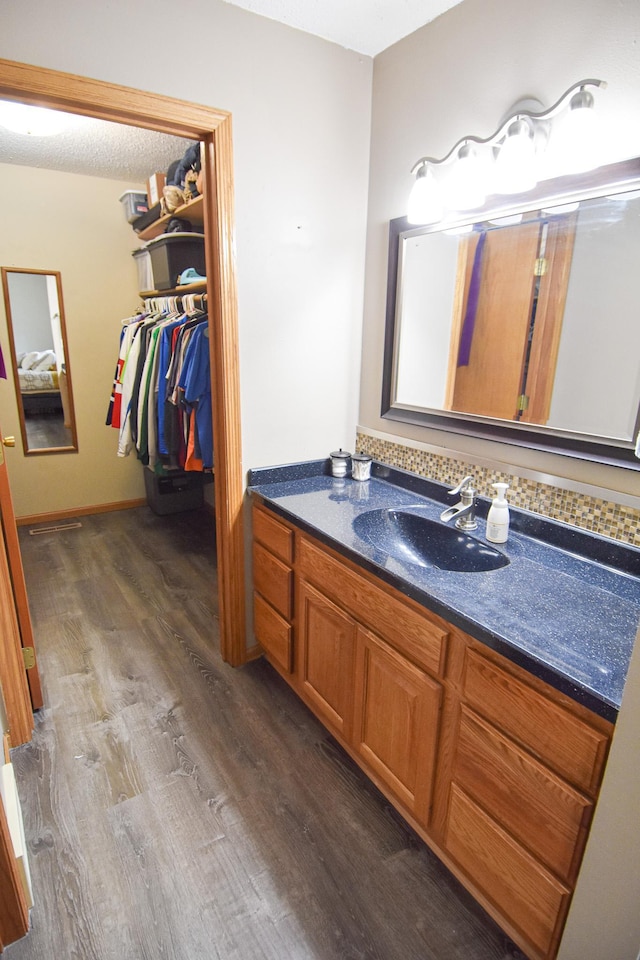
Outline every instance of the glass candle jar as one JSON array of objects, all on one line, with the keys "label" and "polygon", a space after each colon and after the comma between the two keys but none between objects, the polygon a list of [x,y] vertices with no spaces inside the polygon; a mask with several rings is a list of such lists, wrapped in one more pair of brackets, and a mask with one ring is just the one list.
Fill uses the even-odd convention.
[{"label": "glass candle jar", "polygon": [[348,470],[348,462],[351,458],[351,454],[341,449],[330,454],[331,466],[331,474],[335,477],[346,477]]},{"label": "glass candle jar", "polygon": [[369,455],[363,454],[354,454],[352,458],[352,479],[360,481],[365,481],[370,479],[370,474],[372,459]]}]

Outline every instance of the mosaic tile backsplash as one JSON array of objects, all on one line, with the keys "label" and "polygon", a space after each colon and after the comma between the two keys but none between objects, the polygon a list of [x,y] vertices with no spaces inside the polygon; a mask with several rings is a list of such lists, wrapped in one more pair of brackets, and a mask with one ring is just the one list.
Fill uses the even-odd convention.
[{"label": "mosaic tile backsplash", "polygon": [[379,461],[452,486],[456,485],[465,473],[473,474],[479,495],[491,498],[494,492],[491,485],[495,481],[509,482],[508,500],[513,506],[636,546],[640,548],[640,510],[520,477],[477,465],[471,461],[458,460],[403,444],[359,433],[356,439],[356,452],[368,454]]}]

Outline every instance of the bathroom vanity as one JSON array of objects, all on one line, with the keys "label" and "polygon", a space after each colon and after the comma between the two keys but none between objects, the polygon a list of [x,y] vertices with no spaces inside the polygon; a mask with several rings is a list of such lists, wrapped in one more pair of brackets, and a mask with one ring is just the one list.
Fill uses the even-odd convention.
[{"label": "bathroom vanity", "polygon": [[[552,958],[556,954],[597,798],[640,613],[640,551],[514,510],[502,566],[488,570],[447,569],[447,558],[425,559],[412,545],[405,555],[394,531],[385,549],[385,536],[398,512],[440,524],[440,513],[450,502],[443,486],[375,463],[371,481],[328,477],[326,463],[322,461],[251,473],[255,635],[266,657],[439,857],[532,960]],[[483,550],[486,505],[480,502],[477,541]]]}]

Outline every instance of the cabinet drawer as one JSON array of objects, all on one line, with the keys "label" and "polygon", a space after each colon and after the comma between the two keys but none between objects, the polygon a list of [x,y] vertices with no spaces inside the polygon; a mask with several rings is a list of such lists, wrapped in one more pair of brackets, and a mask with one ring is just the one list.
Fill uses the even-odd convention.
[{"label": "cabinet drawer", "polygon": [[424,610],[415,608],[395,597],[391,592],[391,588],[387,591],[349,568],[345,563],[334,558],[320,546],[301,536],[298,551],[298,569],[304,579],[314,584],[325,594],[350,613],[361,623],[378,633],[415,663],[435,674],[442,672],[447,631]]},{"label": "cabinet drawer", "polygon": [[474,650],[467,650],[464,684],[464,697],[477,711],[507,733],[571,783],[594,796],[597,792],[608,750],[609,738],[539,692],[518,679]]},{"label": "cabinet drawer", "polygon": [[267,550],[261,544],[253,542],[253,571],[254,587],[285,619],[290,620],[292,616],[293,576],[292,570]]},{"label": "cabinet drawer", "polygon": [[283,670],[288,673],[292,672],[292,628],[259,594],[254,594],[254,630],[256,638],[269,657]]},{"label": "cabinet drawer", "polygon": [[288,563],[293,563],[294,539],[294,534],[292,530],[261,507],[254,504],[252,513],[253,537],[265,546],[280,559]]},{"label": "cabinet drawer", "polygon": [[485,721],[463,707],[460,723],[454,767],[453,779],[476,801],[538,858],[565,880],[573,880],[576,874],[593,806],[590,801],[568,785]]},{"label": "cabinet drawer", "polygon": [[445,844],[448,851],[484,895],[533,946],[540,956],[551,956],[569,902],[570,894],[568,889],[549,873],[462,791],[454,783],[451,790],[449,814]]}]

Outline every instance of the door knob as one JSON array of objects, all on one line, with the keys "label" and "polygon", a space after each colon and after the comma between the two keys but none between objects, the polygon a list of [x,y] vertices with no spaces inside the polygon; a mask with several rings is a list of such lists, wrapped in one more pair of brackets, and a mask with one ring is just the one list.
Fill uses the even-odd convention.
[{"label": "door knob", "polygon": [[8,436],[2,438],[2,442],[4,446],[9,447],[15,447],[16,440],[14,436]]}]

